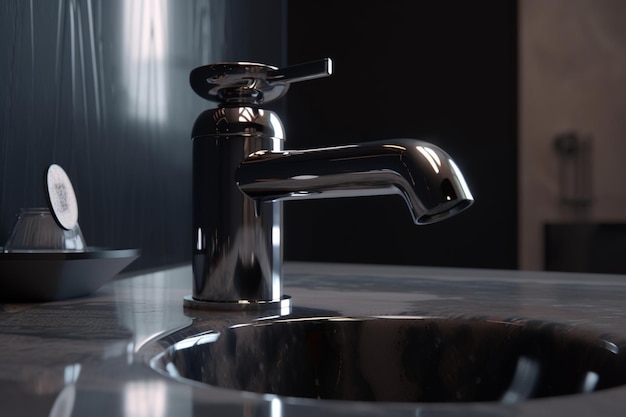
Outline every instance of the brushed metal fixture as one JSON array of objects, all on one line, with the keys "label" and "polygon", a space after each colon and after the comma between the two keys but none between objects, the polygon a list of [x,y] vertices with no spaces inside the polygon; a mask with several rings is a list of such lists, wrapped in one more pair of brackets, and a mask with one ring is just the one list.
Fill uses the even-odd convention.
[{"label": "brushed metal fixture", "polygon": [[291,83],[329,76],[332,72],[332,60],[326,59],[280,69],[257,63],[222,63],[195,68],[190,75],[190,85],[200,97],[220,103],[218,108],[206,110],[198,117],[192,131],[193,153],[193,294],[185,298],[185,307],[242,310],[267,308],[284,309],[290,306],[290,298],[282,293],[282,200],[398,194],[403,197],[416,224],[427,224],[442,220],[461,212],[472,204],[473,197],[460,170],[446,152],[432,144],[414,139],[397,139],[305,150],[284,150],[284,128],[277,114],[260,107],[283,96]]}]

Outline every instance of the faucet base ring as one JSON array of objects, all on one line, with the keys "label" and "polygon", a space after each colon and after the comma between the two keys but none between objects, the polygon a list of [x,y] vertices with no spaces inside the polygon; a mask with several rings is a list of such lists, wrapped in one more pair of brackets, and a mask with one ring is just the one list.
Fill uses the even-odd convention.
[{"label": "faucet base ring", "polygon": [[279,311],[281,315],[289,314],[291,311],[291,297],[288,295],[283,295],[280,300],[272,301],[255,301],[243,300],[231,302],[209,301],[199,300],[190,295],[188,295],[183,298],[183,304],[184,308],[204,310],[233,311]]}]

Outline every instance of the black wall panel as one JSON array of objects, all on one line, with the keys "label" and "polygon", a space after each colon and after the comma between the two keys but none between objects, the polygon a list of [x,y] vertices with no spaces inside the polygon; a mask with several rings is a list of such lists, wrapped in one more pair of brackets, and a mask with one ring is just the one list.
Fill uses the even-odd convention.
[{"label": "black wall panel", "polygon": [[397,137],[413,137],[433,142],[449,152],[463,171],[476,199],[475,205],[455,218],[433,225],[414,227],[401,198],[382,197],[286,203],[286,256],[290,259],[500,268],[515,268],[517,264],[517,4],[513,1],[486,0],[474,1],[434,1],[390,0],[385,2],[329,1],[304,2],[293,0],[288,2],[288,57],[291,64],[329,56],[335,60],[335,74],[331,77],[294,85],[288,95],[288,113],[285,121],[289,148],[304,148]]}]

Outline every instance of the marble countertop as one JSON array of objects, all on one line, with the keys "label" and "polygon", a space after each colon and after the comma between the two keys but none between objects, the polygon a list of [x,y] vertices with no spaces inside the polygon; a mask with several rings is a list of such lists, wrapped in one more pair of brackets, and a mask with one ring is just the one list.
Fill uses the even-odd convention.
[{"label": "marble countertop", "polygon": [[[255,317],[238,313],[207,313],[183,308],[183,297],[191,292],[191,267],[182,266],[164,270],[122,277],[107,284],[91,296],[64,301],[35,304],[3,304],[0,318],[0,414],[14,416],[192,416],[209,415],[232,416],[354,416],[358,415],[439,416],[461,415],[466,416],[621,416],[626,414],[626,387],[586,394],[532,400],[512,405],[493,403],[431,404],[393,404],[278,398],[176,381],[160,375],[147,365],[157,339],[167,333],[187,326],[199,318],[213,317],[244,322]],[[518,317],[551,321],[605,333],[626,335],[626,276],[368,265],[289,263],[285,267],[285,293],[293,297],[294,310],[303,309],[350,316],[388,315],[481,315],[502,319]]]}]

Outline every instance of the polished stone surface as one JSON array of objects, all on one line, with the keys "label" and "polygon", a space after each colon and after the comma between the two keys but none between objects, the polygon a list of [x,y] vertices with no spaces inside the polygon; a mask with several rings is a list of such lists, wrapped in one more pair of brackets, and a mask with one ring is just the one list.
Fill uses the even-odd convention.
[{"label": "polished stone surface", "polygon": [[[3,414],[15,416],[47,415],[132,416],[193,416],[206,415],[239,416],[377,415],[446,416],[453,415],[486,416],[623,415],[626,411],[626,387],[618,387],[588,394],[570,395],[532,400],[510,405],[493,402],[456,403],[378,403],[346,401],[322,401],[310,399],[270,396],[177,381],[162,375],[150,368],[147,362],[165,348],[159,341],[172,332],[194,324],[210,325],[212,321],[247,323],[262,316],[238,313],[217,313],[182,309],[182,298],[191,292],[191,268],[185,266],[116,280],[89,297],[42,304],[3,304],[0,314],[0,399]],[[535,319],[559,323],[621,339],[626,337],[626,276],[408,267],[319,264],[286,264],[285,292],[293,297],[294,314],[358,316],[387,315],[485,316],[495,319]]]}]

